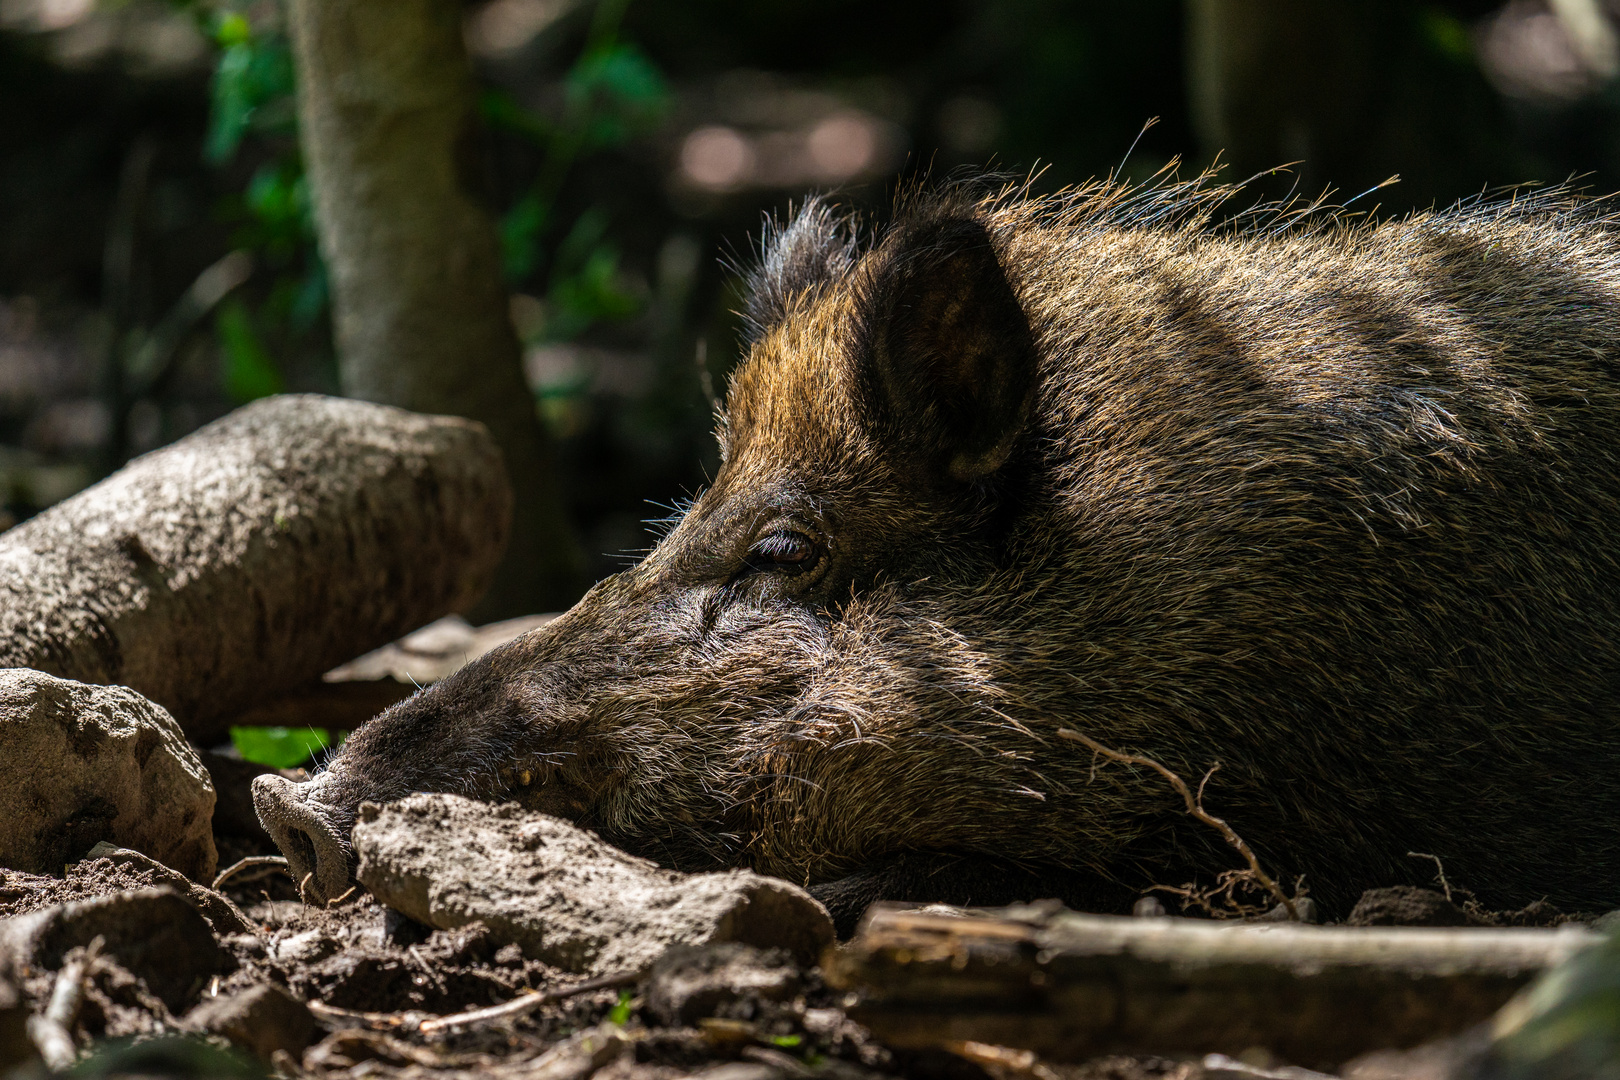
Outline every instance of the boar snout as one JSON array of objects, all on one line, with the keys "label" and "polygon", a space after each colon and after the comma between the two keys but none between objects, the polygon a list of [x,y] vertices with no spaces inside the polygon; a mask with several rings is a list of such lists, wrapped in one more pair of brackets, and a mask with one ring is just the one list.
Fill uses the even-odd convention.
[{"label": "boar snout", "polygon": [[301,891],[312,900],[325,901],[341,896],[353,885],[349,851],[339,833],[311,801],[314,783],[296,784],[279,775],[265,774],[254,779],[252,787],[254,805],[260,821],[287,859],[293,879],[301,883]]}]

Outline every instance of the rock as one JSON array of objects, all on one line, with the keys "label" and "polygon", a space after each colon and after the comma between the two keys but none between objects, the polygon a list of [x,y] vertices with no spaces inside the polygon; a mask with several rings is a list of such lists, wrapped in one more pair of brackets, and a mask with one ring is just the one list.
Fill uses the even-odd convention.
[{"label": "rock", "polygon": [[1365,890],[1347,919],[1347,924],[1353,926],[1462,926],[1468,923],[1467,915],[1439,891],[1407,885]]},{"label": "rock", "polygon": [[362,804],[353,836],[360,880],[382,902],[425,924],[448,930],[481,919],[497,941],[518,943],[529,957],[571,971],[595,975],[645,968],[670,945],[738,941],[763,947],[782,947],[803,963],[813,963],[834,937],[826,910],[797,885],[743,871],[683,875],[622,852],[569,823],[510,804],[497,807],[449,794],[418,794],[389,805]]},{"label": "rock", "polygon": [[322,673],[452,611],[467,610],[486,589],[507,543],[512,500],[500,451],[480,425],[457,418],[424,416],[365,402],[312,395],[285,395],[257,401],[160,450],[140,457],[105,480],[0,535],[0,666],[36,668],[87,682],[129,686],[169,710],[190,738],[214,746],[242,712],[320,680]]},{"label": "rock", "polygon": [[236,994],[205,999],[185,1017],[184,1025],[194,1031],[221,1036],[268,1061],[274,1052],[281,1049],[296,1058],[314,1041],[316,1022],[308,1007],[281,987],[270,984],[261,984]]},{"label": "rock", "polygon": [[699,1019],[718,1016],[752,1020],[758,1001],[781,1002],[791,999],[803,987],[801,972],[782,949],[766,950],[737,942],[724,942],[701,946],[677,946],[668,950],[654,963],[642,992],[647,1008],[663,1023],[673,1026],[692,1026]]},{"label": "rock", "polygon": [[141,852],[193,879],[210,881],[218,861],[210,824],[216,795],[208,774],[167,711],[128,688],[79,683],[24,668],[0,670],[0,759],[8,775],[0,790],[0,865],[33,873],[57,874],[103,839]]},{"label": "rock", "polygon": [[206,920],[217,935],[252,934],[255,928],[233,901],[220,893],[191,881],[181,874],[136,851],[101,842],[94,846],[82,861],[68,868],[66,878],[70,880],[87,881],[110,877],[105,871],[115,867],[126,871],[116,877],[122,887],[105,889],[104,893],[140,888],[168,886],[186,899]]},{"label": "rock", "polygon": [[139,978],[176,1015],[212,975],[229,972],[235,960],[219,946],[207,922],[187,900],[174,890],[166,887],[121,893],[88,901],[69,903],[0,922],[0,956],[14,971],[27,967],[56,970],[69,949],[86,946],[98,935],[104,940],[103,952]]}]

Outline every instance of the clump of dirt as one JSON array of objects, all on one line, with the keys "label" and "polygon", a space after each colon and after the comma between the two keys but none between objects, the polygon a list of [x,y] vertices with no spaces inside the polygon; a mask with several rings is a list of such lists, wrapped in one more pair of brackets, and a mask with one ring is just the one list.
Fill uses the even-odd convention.
[{"label": "clump of dirt", "polygon": [[8,918],[65,903],[85,900],[115,892],[151,887],[155,884],[150,875],[132,867],[120,866],[90,867],[82,862],[69,867],[65,877],[59,878],[0,868],[0,918]]}]

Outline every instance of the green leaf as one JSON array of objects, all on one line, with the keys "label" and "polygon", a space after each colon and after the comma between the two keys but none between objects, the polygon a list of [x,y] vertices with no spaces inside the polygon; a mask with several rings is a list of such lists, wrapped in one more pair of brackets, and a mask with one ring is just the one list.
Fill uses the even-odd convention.
[{"label": "green leaf", "polygon": [[214,37],[222,49],[214,72],[209,130],[205,142],[204,157],[214,165],[230,161],[245,136],[251,132],[288,133],[295,129],[296,119],[294,110],[295,74],[289,44],[281,34],[256,35],[247,19],[239,13],[228,13],[216,23]]},{"label": "green leaf", "polygon": [[539,258],[537,243],[549,215],[549,209],[536,192],[530,192],[518,201],[503,217],[500,224],[500,235],[504,274],[509,282],[518,282],[527,278],[535,269]]},{"label": "green leaf", "polygon": [[628,44],[612,44],[587,53],[571,68],[566,81],[566,94],[571,110],[584,117],[583,134],[588,145],[599,148],[621,145],[636,135],[651,129],[664,117],[669,101],[669,90],[656,66],[635,47]]},{"label": "green leaf", "polygon": [[216,330],[223,352],[223,378],[227,394],[239,404],[282,392],[282,378],[253,328],[250,313],[241,301],[233,297],[220,305],[216,318]]},{"label": "green leaf", "polygon": [[632,992],[627,989],[621,991],[617,1002],[608,1015],[608,1021],[617,1026],[622,1026],[628,1022],[631,1012]]},{"label": "green leaf", "polygon": [[295,729],[281,727],[231,727],[230,732],[232,742],[244,760],[277,768],[292,768],[304,764],[316,753],[328,747],[331,743],[329,730],[308,727]]},{"label": "green leaf", "polygon": [[795,1048],[801,1045],[803,1041],[803,1037],[798,1034],[783,1035],[773,1036],[770,1041],[776,1046],[781,1048],[788,1049]]}]

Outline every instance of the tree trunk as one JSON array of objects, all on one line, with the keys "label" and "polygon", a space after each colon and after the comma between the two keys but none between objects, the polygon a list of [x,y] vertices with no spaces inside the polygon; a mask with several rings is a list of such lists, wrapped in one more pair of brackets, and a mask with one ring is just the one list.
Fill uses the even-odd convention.
[{"label": "tree trunk", "polygon": [[421,416],[375,405],[309,395],[270,398],[241,409],[164,449],[138,459],[106,480],[0,535],[0,667],[27,667],[83,682],[126,685],[168,709],[191,740],[212,746],[242,711],[300,689],[337,665],[452,611],[467,608],[486,590],[505,543],[511,500],[496,447],[480,427],[456,418]]},{"label": "tree trunk", "polygon": [[510,321],[493,224],[468,177],[475,133],[474,88],[462,40],[462,5],[452,0],[292,0],[289,17],[299,70],[301,133],[323,255],[329,267],[343,390],[352,396],[423,412],[459,415],[484,423],[502,450],[515,495],[512,543],[488,597],[476,610],[475,621],[564,608],[579,597],[583,566],[561,502],[551,449],[522,374],[520,348]]}]

